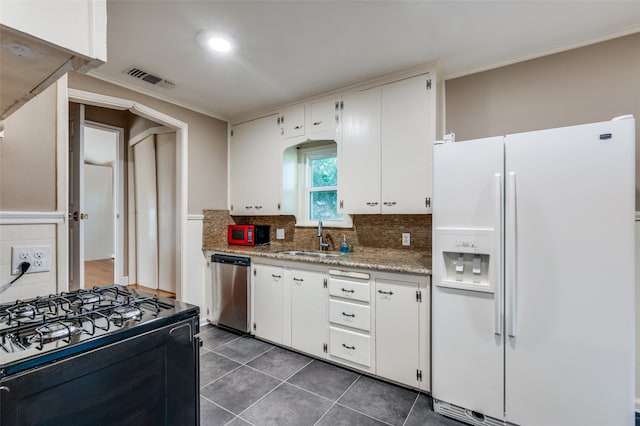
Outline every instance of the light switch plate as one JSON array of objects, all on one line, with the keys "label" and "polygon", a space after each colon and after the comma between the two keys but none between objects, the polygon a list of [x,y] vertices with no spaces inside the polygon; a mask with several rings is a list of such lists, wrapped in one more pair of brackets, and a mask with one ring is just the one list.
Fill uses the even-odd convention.
[{"label": "light switch plate", "polygon": [[405,246],[410,246],[410,233],[402,233],[402,245]]},{"label": "light switch plate", "polygon": [[277,229],[276,230],[276,239],[284,239],[285,237],[285,233],[284,229],[279,229],[281,228]]}]

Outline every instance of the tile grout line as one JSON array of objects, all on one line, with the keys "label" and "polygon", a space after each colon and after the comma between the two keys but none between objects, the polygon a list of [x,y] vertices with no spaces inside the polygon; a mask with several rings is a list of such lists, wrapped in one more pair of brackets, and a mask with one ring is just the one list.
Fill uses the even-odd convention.
[{"label": "tile grout line", "polygon": [[418,392],[414,401],[402,424],[402,426],[405,426],[418,400],[420,396],[420,392]]},{"label": "tile grout line", "polygon": [[315,424],[316,426],[327,414],[338,402],[354,385],[360,378],[362,376],[359,374],[358,376],[347,388],[332,404],[329,408],[318,420]]}]

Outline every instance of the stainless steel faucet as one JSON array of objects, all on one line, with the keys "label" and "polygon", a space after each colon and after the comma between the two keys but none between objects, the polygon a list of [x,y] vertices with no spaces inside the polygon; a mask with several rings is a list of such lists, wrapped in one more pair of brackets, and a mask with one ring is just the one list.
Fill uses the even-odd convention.
[{"label": "stainless steel faucet", "polygon": [[319,239],[319,249],[320,251],[328,249],[329,245],[328,243],[323,242],[323,230],[322,221],[319,220],[318,223],[317,236]]}]

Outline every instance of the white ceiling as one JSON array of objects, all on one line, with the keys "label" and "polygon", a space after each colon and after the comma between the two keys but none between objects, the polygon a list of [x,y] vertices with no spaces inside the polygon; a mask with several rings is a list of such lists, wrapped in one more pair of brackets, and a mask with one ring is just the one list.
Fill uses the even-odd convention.
[{"label": "white ceiling", "polygon": [[[215,117],[233,119],[414,66],[439,61],[447,78],[494,67],[640,31],[640,1],[575,1],[516,1],[315,1],[311,0],[281,1],[108,0],[108,62],[90,73],[95,76],[190,108]],[[204,51],[195,41],[196,33],[202,29],[226,32],[235,38],[242,47],[236,55],[222,57]],[[122,73],[131,65],[175,83],[173,88],[157,87]]]}]

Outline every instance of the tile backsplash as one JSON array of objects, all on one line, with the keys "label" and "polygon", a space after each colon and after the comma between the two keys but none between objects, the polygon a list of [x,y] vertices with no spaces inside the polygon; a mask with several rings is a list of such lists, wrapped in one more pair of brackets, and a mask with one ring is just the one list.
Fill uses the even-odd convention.
[{"label": "tile backsplash", "polygon": [[[338,250],[343,234],[354,251],[360,248],[381,248],[414,250],[431,254],[431,215],[353,215],[353,228],[333,228],[325,226],[324,233],[331,245],[330,250]],[[203,243],[204,247],[211,247],[226,245],[226,232],[228,224],[265,224],[271,226],[271,245],[281,245],[282,247],[306,250],[317,250],[318,241],[315,227],[295,227],[295,216],[291,215],[275,216],[230,216],[227,210],[204,210]],[[410,233],[411,243],[408,247],[402,246],[402,233]],[[276,240],[276,229],[284,229],[286,239]]]}]

